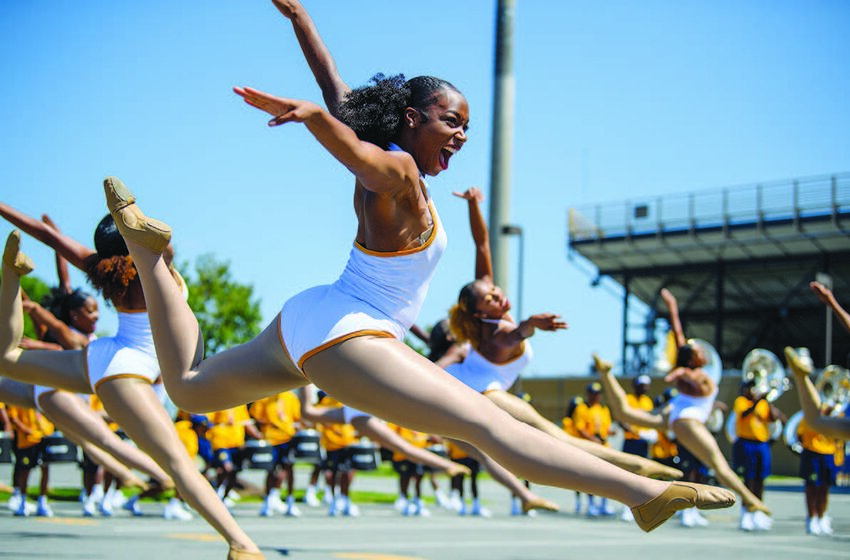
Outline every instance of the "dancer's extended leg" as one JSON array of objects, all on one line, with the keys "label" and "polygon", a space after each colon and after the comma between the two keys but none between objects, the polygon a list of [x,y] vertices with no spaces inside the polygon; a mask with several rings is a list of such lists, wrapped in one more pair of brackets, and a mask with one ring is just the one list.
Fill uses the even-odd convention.
[{"label": "dancer's extended leg", "polygon": [[662,479],[679,479],[684,475],[681,471],[639,456],[625,453],[585,439],[573,437],[545,418],[527,402],[505,391],[490,391],[484,394],[498,406],[515,418],[540,430],[619,467],[639,475]]},{"label": "dancer's extended leg", "polygon": [[799,400],[807,424],[815,431],[830,437],[844,440],[850,438],[850,419],[843,417],[835,417],[821,414],[821,400],[817,390],[809,376],[812,372],[812,365],[801,359],[794,348],[786,346],[785,351],[786,360],[795,377]]},{"label": "dancer's extended leg", "polygon": [[18,347],[23,336],[24,322],[21,301],[20,278],[33,269],[31,262],[20,250],[20,233],[15,231],[7,238],[2,261],[2,282],[0,286],[0,355],[0,372],[5,376],[25,383],[49,386],[82,393],[92,393],[86,374],[83,351],[65,351],[61,352],[32,350],[24,351]]},{"label": "dancer's extended leg", "polygon": [[203,346],[197,321],[161,255],[170,237],[170,230],[166,233],[167,226],[143,216],[133,196],[117,178],[111,177],[104,181],[107,204],[119,230],[124,237],[141,281],[162,374],[168,393],[177,405],[188,411],[203,412],[226,409],[306,384],[306,379],[292,366],[281,347],[276,319],[252,341],[204,360],[202,365]]},{"label": "dancer's extended leg", "polygon": [[[345,341],[313,355],[304,364],[305,373],[317,386],[331,389],[336,397],[357,408],[416,430],[462,440],[476,446],[510,471],[523,478],[543,484],[609,497],[634,507],[647,503],[668,489],[669,484],[632,474],[607,463],[513,418],[491,402],[397,340],[363,336]],[[735,502],[731,494],[725,490],[697,485],[700,501],[706,506],[726,507]],[[675,508],[693,507],[695,498],[677,501]]]},{"label": "dancer's extended leg", "polygon": [[468,443],[458,440],[451,440],[453,444],[465,453],[475,459],[491,476],[497,482],[502,485],[521,500],[524,514],[532,510],[559,511],[560,507],[555,503],[536,495],[515,476],[487,455]]},{"label": "dancer's extended leg", "polygon": [[135,487],[143,490],[147,489],[147,484],[136,475],[125,465],[120,462],[114,457],[96,446],[92,442],[79,438],[76,434],[62,426],[61,423],[56,423],[54,418],[47,417],[53,422],[62,430],[63,435],[80,447],[87,456],[95,463],[101,466],[107,471],[116,477],[121,483],[123,488],[131,488]]},{"label": "dancer's extended leg", "polygon": [[593,355],[594,364],[614,418],[619,421],[666,431],[668,422],[664,415],[636,408],[628,405],[627,395],[625,391],[616,379],[612,372],[612,364],[602,359],[597,354]]},{"label": "dancer's extended leg", "polygon": [[427,450],[413,445],[387,426],[383,421],[373,417],[361,416],[351,420],[358,432],[369,437],[375,441],[392,450],[403,454],[411,461],[445,472],[451,477],[459,474],[468,475],[472,473],[469,468],[439,456]]},{"label": "dancer's extended leg", "polygon": [[150,385],[146,382],[137,378],[112,378],[104,381],[99,387],[98,393],[108,413],[140,447],[162,466],[174,481],[181,496],[217,531],[226,539],[232,549],[258,551],[257,547],[237,524],[210,484],[200,473],[181,442],[172,421],[168,416]]},{"label": "dancer's extended leg", "polygon": [[60,420],[63,432],[71,430],[81,439],[88,441],[113,457],[121,463],[149,475],[164,488],[170,488],[175,485],[166,472],[148,455],[125,442],[113,432],[101,418],[76,395],[63,391],[53,391],[42,394],[39,399],[39,405],[49,417]]},{"label": "dancer's extended leg", "polygon": [[746,486],[731,468],[719,448],[717,442],[702,422],[696,419],[680,418],[673,423],[672,428],[676,436],[677,443],[682,444],[704,464],[715,471],[718,481],[741,496],[744,506],[750,511],[760,510],[770,515],[770,510]]}]

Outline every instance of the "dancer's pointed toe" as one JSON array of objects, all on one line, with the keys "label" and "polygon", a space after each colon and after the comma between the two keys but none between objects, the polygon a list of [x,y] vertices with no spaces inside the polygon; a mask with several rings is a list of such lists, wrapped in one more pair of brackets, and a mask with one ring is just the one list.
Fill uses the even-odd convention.
[{"label": "dancer's pointed toe", "polygon": [[522,504],[523,513],[527,513],[534,510],[541,510],[555,512],[560,511],[560,507],[552,501],[541,498],[536,498],[527,501]]},{"label": "dancer's pointed toe", "polygon": [[30,273],[35,268],[31,259],[20,250],[21,234],[19,230],[15,230],[10,233],[7,239],[3,255],[3,263],[10,267],[20,276],[24,276]]},{"label": "dancer's pointed toe", "polygon": [[810,360],[803,359],[795,349],[787,345],[784,350],[787,363],[795,375],[803,376],[807,376],[811,374],[813,368]]},{"label": "dancer's pointed toe", "polygon": [[453,462],[451,466],[446,470],[446,474],[452,478],[457,475],[470,476],[472,471],[467,467],[458,463]]},{"label": "dancer's pointed toe", "polygon": [[254,552],[250,552],[243,549],[236,548],[234,547],[230,547],[228,556],[228,560],[264,560],[265,556],[260,551]]},{"label": "dancer's pointed toe", "polygon": [[638,506],[631,508],[636,522],[643,531],[649,532],[661,525],[677,511],[696,507],[700,509],[717,509],[731,507],[735,502],[735,495],[722,488],[694,483],[672,482],[662,494]]},{"label": "dancer's pointed toe", "polygon": [[598,355],[594,353],[593,355],[594,367],[599,374],[604,374],[610,371],[613,367],[613,363],[610,362],[603,359]]},{"label": "dancer's pointed toe", "polygon": [[172,235],[171,228],[165,223],[145,216],[141,210],[135,202],[135,197],[118,177],[107,177],[104,181],[104,188],[107,205],[119,231],[124,238],[139,245],[157,254],[161,254],[169,244]]}]

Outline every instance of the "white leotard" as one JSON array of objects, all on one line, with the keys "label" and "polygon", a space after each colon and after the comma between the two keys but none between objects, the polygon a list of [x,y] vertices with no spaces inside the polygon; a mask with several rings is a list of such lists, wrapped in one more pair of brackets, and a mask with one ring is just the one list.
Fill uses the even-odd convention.
[{"label": "white leotard", "polygon": [[461,362],[449,365],[446,371],[469,387],[480,393],[495,390],[506,390],[511,387],[532,358],[531,344],[526,339],[523,343],[523,351],[521,355],[504,363],[495,363],[488,360],[470,346],[465,359]]},{"label": "white leotard", "polygon": [[[424,300],[437,263],[445,248],[447,239],[431,200],[428,204],[433,223],[430,235],[420,247],[388,253],[370,251],[355,242],[343,273],[335,283],[311,288],[296,295],[285,303],[281,312],[279,326],[282,344],[292,360],[303,373],[303,363],[311,356],[324,349],[353,337],[368,335],[392,337],[402,340],[418,315]],[[423,192],[427,192],[424,179],[420,179]]]},{"label": "white leotard", "polygon": [[714,402],[719,391],[716,387],[712,394],[704,397],[696,397],[680,393],[671,399],[669,403],[670,408],[668,424],[671,428],[674,421],[681,418],[686,419],[695,419],[701,422],[705,422],[711,412]]},{"label": "white leotard", "polygon": [[86,349],[88,376],[93,391],[104,379],[118,377],[132,377],[146,379],[152,383],[159,377],[160,371],[152,336],[147,312],[118,312],[118,333],[113,337],[99,338],[91,342]]}]

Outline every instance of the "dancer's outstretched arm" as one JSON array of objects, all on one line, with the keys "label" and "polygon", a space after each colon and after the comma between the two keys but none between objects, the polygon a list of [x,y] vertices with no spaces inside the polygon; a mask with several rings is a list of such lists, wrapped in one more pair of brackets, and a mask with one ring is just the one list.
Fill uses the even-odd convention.
[{"label": "dancer's outstretched arm", "polygon": [[331,115],[338,116],[339,107],[345,96],[351,89],[342,79],[339,74],[333,57],[322,39],[311,17],[298,0],[271,0],[276,8],[291,22],[305,58],[321,90],[327,108]]},{"label": "dancer's outstretched arm", "polygon": [[[292,122],[303,123],[318,141],[341,163],[352,172],[366,189],[379,194],[391,194],[403,191],[414,191],[419,188],[419,170],[412,156],[404,151],[387,151],[369,142],[361,141],[353,130],[314,103],[308,101],[278,97],[255,89],[235,87],[234,92],[241,96],[247,103],[271,115],[269,126],[276,126]],[[416,109],[407,107],[405,116],[413,120],[420,120],[421,116]]]},{"label": "dancer's outstretched arm", "polygon": [[675,335],[677,347],[683,347],[687,342],[683,330],[679,314],[677,300],[670,291],[665,288],[663,288],[660,293],[668,309],[670,316],[670,325]]},{"label": "dancer's outstretched arm", "polygon": [[94,250],[85,246],[45,223],[28,216],[6,204],[0,202],[0,215],[8,221],[26,233],[50,247],[59,255],[66,259],[75,267],[85,272],[86,268],[85,263],[87,258],[95,254]]},{"label": "dancer's outstretched arm", "polygon": [[793,348],[786,346],[785,351],[786,360],[794,375],[796,382],[800,404],[807,424],[815,431],[824,435],[838,439],[850,439],[850,418],[827,416],[822,414],[821,407],[821,400],[817,390],[810,378],[812,367],[810,363],[802,360]]},{"label": "dancer's outstretched arm", "polygon": [[845,330],[850,334],[850,315],[836,300],[832,291],[819,282],[811,282],[810,287],[812,291],[822,303],[828,306],[839,320]]},{"label": "dancer's outstretched arm", "polygon": [[475,248],[475,279],[493,279],[493,273],[491,251],[489,240],[489,232],[486,221],[480,208],[480,204],[484,199],[483,193],[476,187],[472,187],[463,192],[452,192],[456,196],[464,199],[468,202],[469,222]]},{"label": "dancer's outstretched arm", "polygon": [[[65,294],[70,294],[73,290],[68,269],[68,262],[66,258],[62,256],[59,252],[55,252],[55,256],[57,275],[59,282],[59,289]],[[42,214],[42,222],[52,228],[57,232],[62,232],[56,224],[47,214]]]},{"label": "dancer's outstretched arm", "polygon": [[30,315],[34,322],[44,325],[46,328],[61,346],[62,349],[81,349],[87,346],[88,342],[88,338],[71,328],[52,313],[37,303],[30,300],[22,301],[23,310]]}]

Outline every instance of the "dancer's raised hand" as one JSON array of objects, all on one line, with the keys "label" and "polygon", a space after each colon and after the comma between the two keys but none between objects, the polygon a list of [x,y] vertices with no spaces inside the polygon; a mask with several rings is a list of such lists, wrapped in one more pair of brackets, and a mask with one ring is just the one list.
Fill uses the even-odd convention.
[{"label": "dancer's raised hand", "polygon": [[317,104],[307,101],[279,97],[248,87],[234,87],[233,91],[240,96],[249,104],[273,116],[268,123],[269,126],[276,126],[290,122],[302,123],[317,113],[321,112],[321,108]]}]

